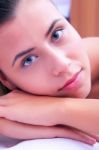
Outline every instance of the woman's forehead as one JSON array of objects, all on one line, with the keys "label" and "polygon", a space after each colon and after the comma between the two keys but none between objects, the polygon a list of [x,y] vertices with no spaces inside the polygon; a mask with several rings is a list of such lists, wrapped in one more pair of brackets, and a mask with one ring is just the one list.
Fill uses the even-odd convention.
[{"label": "woman's forehead", "polygon": [[59,13],[55,6],[53,4],[50,0],[30,0],[30,2],[27,0],[23,0],[19,6],[16,12],[17,17],[23,16],[22,17],[25,15],[26,17],[28,14],[28,17],[33,17],[37,19],[40,19],[42,17],[46,17],[47,15],[47,17],[52,15],[52,16],[56,14],[54,13]]},{"label": "woman's forehead", "polygon": [[[31,2],[31,6],[30,3],[28,5],[24,4],[23,6],[26,5],[25,7],[21,9],[21,5],[18,14],[18,16],[16,16],[15,20],[13,20],[5,25],[4,26],[1,30],[0,38],[0,42],[2,46],[2,48],[7,49],[9,48],[13,46],[13,48],[14,48],[17,42],[22,39],[22,42],[24,38],[24,43],[28,42],[27,41],[27,38],[33,36],[33,38],[36,38],[36,33],[42,34],[46,32],[50,25],[53,21],[60,18],[61,16],[58,12],[56,8],[54,8],[53,4],[48,0],[41,0],[33,1],[35,0],[30,0]],[[27,2],[27,0],[22,0],[25,2],[23,3]],[[7,48],[7,44],[9,47]],[[30,38],[28,38],[28,39],[32,39]],[[27,10],[26,8],[27,6]]]},{"label": "woman's forehead", "polygon": [[[41,30],[41,28],[44,28],[49,26],[52,22],[53,21],[57,19],[63,17],[60,14],[50,1],[51,0],[39,0],[41,1],[37,0],[36,2],[33,0],[29,0],[32,1],[32,4],[27,4],[27,0],[23,0],[25,4],[24,4],[22,8],[22,3],[19,9],[17,10],[18,14],[16,14],[16,18],[10,21],[3,25],[5,26],[1,27],[0,26],[1,37],[3,34],[3,36],[7,34],[12,33],[16,34],[15,29],[16,31],[19,27],[20,28],[24,30],[32,28],[32,30],[34,30],[38,28]],[[25,5],[27,6],[24,6]]]}]

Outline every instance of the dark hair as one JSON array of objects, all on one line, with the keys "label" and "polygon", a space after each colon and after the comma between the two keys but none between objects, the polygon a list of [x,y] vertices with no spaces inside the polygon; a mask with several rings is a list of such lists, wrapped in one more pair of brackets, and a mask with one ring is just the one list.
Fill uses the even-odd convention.
[{"label": "dark hair", "polygon": [[0,24],[2,24],[14,17],[14,16],[15,12],[14,14],[16,7],[17,3],[18,5],[19,0],[0,0]]},{"label": "dark hair", "polygon": [[[19,1],[20,0],[0,0],[0,25],[4,24],[6,22],[11,19],[15,16],[15,10],[17,5]],[[4,86],[3,86],[1,82],[0,83],[0,96],[9,92],[9,90]]]},{"label": "dark hair", "polygon": [[10,92],[12,90],[10,90],[6,87],[0,82],[0,96],[4,95]]}]

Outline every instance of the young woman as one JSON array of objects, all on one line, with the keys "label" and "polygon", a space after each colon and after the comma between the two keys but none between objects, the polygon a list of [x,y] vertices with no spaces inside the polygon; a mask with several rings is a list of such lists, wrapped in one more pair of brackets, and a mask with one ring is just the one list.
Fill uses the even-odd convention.
[{"label": "young woman", "polygon": [[[54,6],[50,0],[28,0],[10,0],[8,1],[0,1],[0,71],[0,81],[9,89],[14,92],[2,97],[0,101],[0,114],[1,118],[0,123],[1,133],[11,137],[25,139],[59,137],[67,137],[83,141],[92,144],[97,140],[98,142],[99,126],[99,101],[94,98],[97,98],[99,89],[98,78],[99,73],[97,69],[99,66],[98,60],[99,52],[98,48],[94,46],[94,51],[88,47],[86,43],[69,23],[61,15]],[[93,45],[98,45],[99,39],[94,39]],[[88,98],[93,98],[95,99],[85,99]],[[22,91],[27,93],[20,92]]]}]

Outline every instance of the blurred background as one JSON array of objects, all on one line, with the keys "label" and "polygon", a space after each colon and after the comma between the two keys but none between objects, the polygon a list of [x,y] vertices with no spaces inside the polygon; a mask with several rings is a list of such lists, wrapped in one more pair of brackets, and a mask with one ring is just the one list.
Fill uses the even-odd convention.
[{"label": "blurred background", "polygon": [[60,11],[70,22],[80,34],[82,37],[89,36],[99,36],[99,15],[98,17],[99,13],[99,0],[53,0]]}]

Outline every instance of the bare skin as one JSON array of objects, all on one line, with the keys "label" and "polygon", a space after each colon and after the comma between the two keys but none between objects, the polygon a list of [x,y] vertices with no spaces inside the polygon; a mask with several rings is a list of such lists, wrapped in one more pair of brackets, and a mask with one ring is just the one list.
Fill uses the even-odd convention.
[{"label": "bare skin", "polygon": [[[78,101],[70,100],[68,104],[68,99],[66,99],[66,103],[64,98],[58,98],[47,97],[38,97],[30,95],[17,91],[16,91],[0,98],[4,100],[0,102],[1,107],[1,111],[2,117],[6,118],[1,120],[1,125],[3,121],[3,126],[1,126],[1,133],[9,136],[15,138],[28,139],[35,138],[39,138],[62,137],[66,137],[82,141],[90,144],[94,144],[96,139],[98,142],[98,136],[96,136],[96,134],[99,130],[97,125],[97,129],[96,127],[96,121],[98,121],[97,117],[96,119],[98,113],[97,111],[98,109],[98,101],[94,99],[90,101],[89,99],[85,101],[83,100]],[[71,104],[75,104],[73,109],[72,107],[73,114],[74,120],[77,122],[72,121],[73,117],[70,121],[73,123],[71,124],[67,123],[69,122],[64,122],[64,120],[68,121],[67,120],[63,118],[63,113],[62,113],[62,117],[60,116],[62,122],[60,122],[60,120],[57,120],[56,116],[58,116],[58,119],[60,114],[59,112],[64,112],[62,111],[64,110],[59,108],[63,108],[64,102],[67,104],[65,117],[68,112],[68,108]],[[90,48],[90,43],[93,44],[91,46],[92,50],[96,44],[97,41],[98,43],[98,39],[91,39],[84,39],[84,41],[87,47]],[[75,129],[69,128],[65,126],[66,127],[55,127],[56,124],[61,124],[68,125],[66,124],[73,126],[79,130],[78,133]],[[15,132],[10,132],[10,130],[6,130],[6,125],[8,124],[11,130],[12,131],[14,127],[15,129],[16,127],[18,135],[13,133]],[[79,113],[75,114],[75,107],[77,111],[79,111],[79,109],[77,109],[76,105],[78,105],[80,109],[80,111],[82,111],[77,121],[77,117]],[[84,123],[87,119],[86,123],[81,127],[81,120],[79,120],[79,118],[84,118],[84,121],[82,120]],[[34,137],[34,132],[36,131],[36,127],[38,131],[39,129],[40,131],[40,135],[35,135]],[[97,114],[93,115],[95,111],[92,109],[88,110],[89,106],[90,108],[97,108],[96,110]],[[50,132],[54,134],[49,135],[49,129],[53,131],[54,128],[56,132]],[[84,105],[84,106],[88,103],[86,110],[81,106]],[[33,116],[35,110],[36,119],[37,117],[39,118],[35,120],[35,116],[34,118]],[[58,112],[54,110],[57,105]],[[38,125],[37,127],[32,126],[33,124]],[[53,117],[52,119],[53,114],[56,114],[54,119]],[[27,135],[28,130],[31,134]],[[72,113],[68,114],[71,119],[71,114]],[[65,131],[65,136],[63,133],[62,135],[64,129]],[[92,116],[90,114],[90,110],[92,112]],[[96,50],[98,50],[98,47],[95,47]],[[24,117],[24,112],[27,112]],[[19,132],[21,131],[22,128],[24,132]],[[51,110],[49,108],[52,104]],[[83,115],[87,117],[88,116],[88,118],[83,117]],[[43,103],[43,108],[41,104],[41,103]],[[46,121],[45,117],[48,117]],[[44,118],[45,122],[42,122]],[[46,128],[46,134],[44,131]],[[50,111],[51,112],[48,112],[48,108]],[[41,113],[42,111],[42,117],[41,115],[40,111]],[[32,128],[32,132],[31,133],[31,128]],[[90,115],[91,116],[91,118],[89,118]],[[17,121],[17,123],[15,122],[13,121]],[[22,122],[22,124],[20,123],[18,122]],[[95,123],[94,125],[93,127],[93,123]],[[85,130],[85,126],[86,124],[86,128]],[[46,99],[47,98],[47,101],[45,101]],[[58,129],[60,130],[56,130],[56,129]],[[75,130],[76,131],[76,135],[75,132]],[[94,94],[93,97],[95,96]],[[50,103],[51,105],[48,104]],[[88,114],[87,116],[85,115]],[[90,122],[87,121],[92,121]],[[43,133],[44,135],[41,134]],[[83,133],[83,138],[82,136]]]},{"label": "bare skin", "polygon": [[[68,138],[84,142],[85,143],[92,145],[96,143],[95,142],[99,140],[99,138],[98,136],[94,134],[90,134],[77,129],[66,125],[65,126],[61,125],[61,126],[55,124],[60,124],[56,122],[54,122],[59,120],[56,120],[53,121],[53,119],[56,119],[58,118],[56,117],[52,119],[51,115],[51,114],[48,113],[54,109],[54,110],[52,113],[52,115],[57,116],[58,116],[59,112],[55,115],[56,111],[55,111],[57,104],[61,104],[64,102],[59,102],[59,98],[54,99],[49,97],[42,97],[42,100],[39,96],[39,98],[33,96],[19,91],[14,91],[16,92],[12,92],[5,96],[1,97],[0,107],[1,113],[3,118],[0,119],[0,133],[9,137],[20,139],[33,139],[46,138],[50,138],[61,137]],[[53,107],[53,109],[49,107],[49,103],[51,107],[52,105]],[[41,103],[45,104],[44,105],[42,108]],[[34,112],[37,118],[36,120],[34,115]],[[56,106],[54,104],[53,106],[53,101],[55,102]],[[61,109],[57,109],[58,111]],[[25,114],[24,116],[24,112],[26,112]],[[42,115],[41,117],[41,113],[42,111]],[[43,114],[47,113],[46,114],[46,115]],[[40,118],[40,122],[39,120]],[[37,125],[36,123],[37,121]],[[9,131],[8,129],[9,127]]]},{"label": "bare skin", "polygon": [[[17,19],[5,25],[4,27],[0,28],[1,34],[0,45],[0,49],[4,49],[0,53],[0,67],[2,71],[0,74],[0,81],[6,86],[13,91],[8,95],[1,97],[0,105],[1,127],[1,133],[7,135],[11,137],[18,138],[20,137],[25,139],[34,138],[65,137],[76,139],[92,144],[97,140],[98,142],[98,136],[95,135],[99,133],[99,106],[99,102],[95,99],[90,100],[90,98],[98,98],[98,94],[99,86],[97,85],[98,81],[98,73],[97,69],[99,66],[98,61],[99,51],[97,46],[99,39],[94,39],[84,40],[85,46],[88,51],[88,58],[86,53],[82,47],[82,39],[78,34],[65,20],[62,16],[60,16],[52,5],[44,0],[41,1],[35,1],[35,5],[33,5],[33,9],[30,10],[30,5],[25,2],[22,8],[20,4]],[[21,61],[17,59],[20,55],[12,61],[14,57],[18,52],[22,54],[22,49],[30,48],[31,44],[32,45],[36,46],[37,54],[32,53],[31,57],[33,61],[32,65],[28,64],[28,60],[32,60],[29,58]],[[82,75],[77,86],[76,85],[70,90],[60,90],[63,86],[75,73],[79,69],[81,70],[83,68]],[[57,18],[60,18],[56,21],[59,21],[50,37],[45,38],[45,31],[48,30],[49,24],[51,24],[54,19],[55,22]],[[24,93],[19,91],[14,91],[18,87],[23,90],[32,94],[43,95],[49,95],[54,97],[38,97]],[[38,14],[38,8],[41,13],[42,17],[38,21],[38,26],[36,23],[34,24],[36,18]],[[77,99],[71,98],[54,98],[57,96],[77,97]],[[41,133],[35,135],[35,131],[30,129],[39,129]],[[12,132],[14,127],[14,129],[18,130],[20,134]],[[6,128],[7,124],[10,128],[10,133]],[[47,7],[52,10],[49,14]],[[90,90],[91,86],[91,79],[92,81],[92,90]],[[27,131],[29,131],[30,135],[27,135]],[[46,7],[46,16],[44,11]],[[27,23],[31,20],[31,24]],[[89,99],[84,100],[88,96]],[[43,2],[43,5],[38,4]],[[29,9],[22,9],[27,7]],[[58,33],[58,40],[56,37]],[[30,65],[29,68],[25,66]],[[55,126],[60,124],[62,126]],[[5,54],[9,51],[8,55]],[[29,13],[32,11],[34,11],[33,13]],[[6,32],[4,31],[6,26]],[[92,52],[94,48],[94,54]],[[38,74],[36,70],[39,70]],[[70,126],[68,129],[67,125]],[[65,130],[67,132],[62,132]],[[85,140],[82,138],[85,137]],[[46,129],[46,133],[44,132]],[[51,131],[55,130],[55,132]],[[53,33],[55,36],[54,38]]]}]

